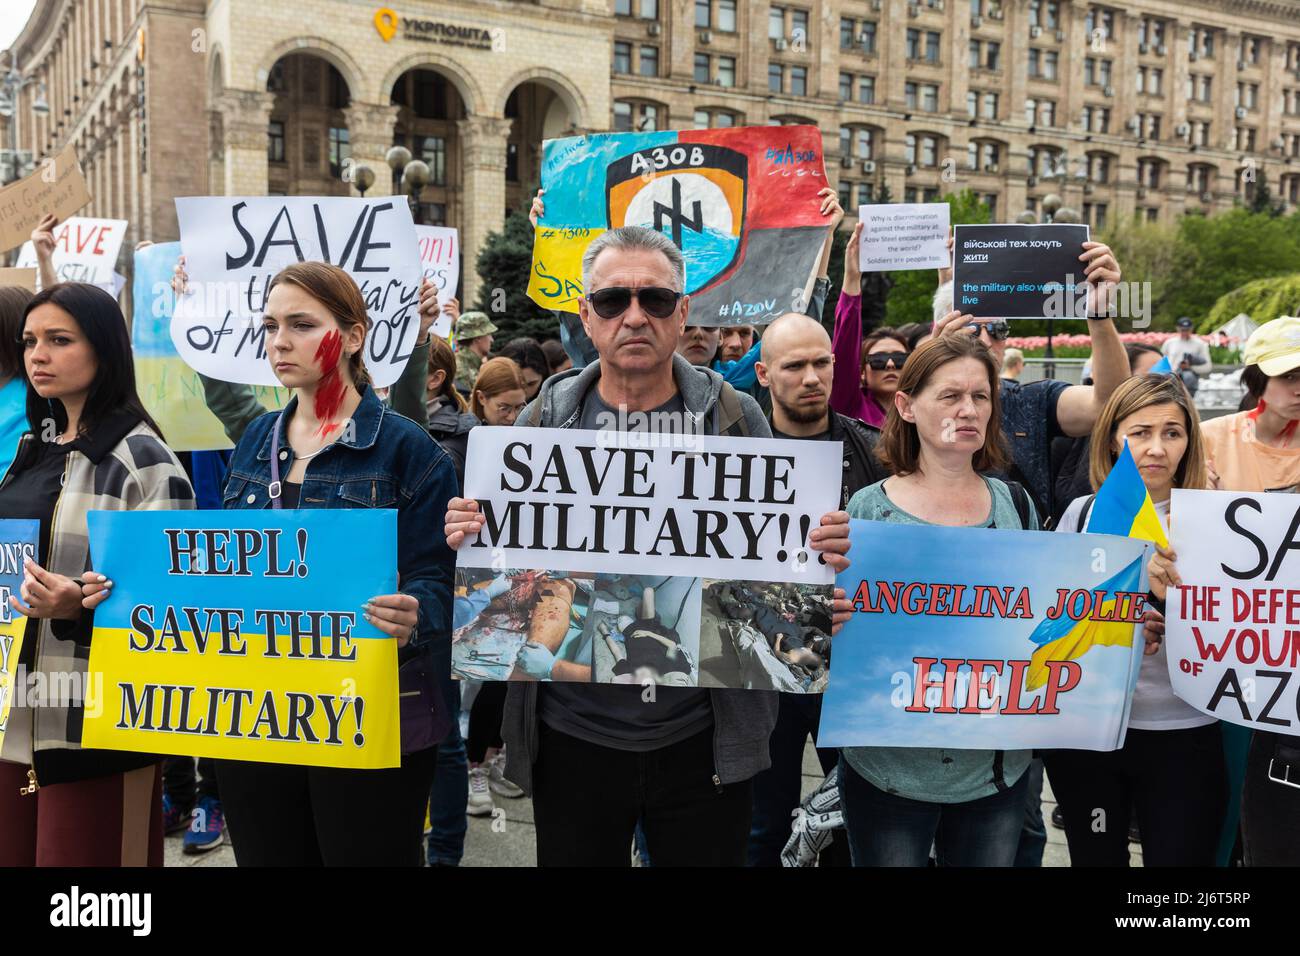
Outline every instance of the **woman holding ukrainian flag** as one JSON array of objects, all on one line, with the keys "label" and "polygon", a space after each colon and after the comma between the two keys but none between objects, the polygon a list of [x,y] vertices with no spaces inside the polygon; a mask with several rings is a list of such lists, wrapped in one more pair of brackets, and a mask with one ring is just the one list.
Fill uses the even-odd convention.
[{"label": "woman holding ukrainian flag", "polygon": [[[1123,749],[1109,752],[1058,750],[1045,754],[1046,770],[1063,815],[1072,866],[1128,866],[1129,812],[1136,809],[1145,866],[1213,866],[1225,809],[1227,780],[1219,723],[1176,697],[1171,688],[1163,643],[1148,643],[1141,666]],[[1113,394],[1098,419],[1091,438],[1090,479],[1098,493],[1073,500],[1056,526],[1056,531],[1108,533],[1151,540],[1164,548],[1172,489],[1207,487],[1206,461],[1199,417],[1191,398],[1177,378],[1167,375],[1143,375],[1128,379]],[[1153,575],[1154,596],[1163,601],[1164,585]]]}]

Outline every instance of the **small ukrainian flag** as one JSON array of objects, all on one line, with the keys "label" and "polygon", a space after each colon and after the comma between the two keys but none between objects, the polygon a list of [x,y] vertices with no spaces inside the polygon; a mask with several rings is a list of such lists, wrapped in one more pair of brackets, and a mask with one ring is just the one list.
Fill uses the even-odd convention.
[{"label": "small ukrainian flag", "polygon": [[1171,375],[1174,371],[1168,356],[1163,356],[1158,363],[1150,368],[1147,374],[1160,374]]},{"label": "small ukrainian flag", "polygon": [[1085,531],[1089,533],[1110,534],[1153,542],[1163,547],[1168,547],[1167,535],[1131,453],[1126,440],[1118,459],[1095,496]]},{"label": "small ukrainian flag", "polygon": [[[1133,647],[1134,624],[1122,622],[1097,622],[1090,617],[1075,622],[1064,616],[1056,620],[1042,620],[1028,639],[1037,646],[1031,656],[1031,661],[1025,675],[1025,691],[1032,691],[1045,685],[1049,672],[1048,661],[1064,661],[1077,659],[1096,646],[1116,646]],[[1117,574],[1094,589],[1093,594],[1103,590],[1106,594],[1099,610],[1108,613],[1115,606],[1117,592],[1133,592],[1138,590],[1144,557],[1139,557]]]}]

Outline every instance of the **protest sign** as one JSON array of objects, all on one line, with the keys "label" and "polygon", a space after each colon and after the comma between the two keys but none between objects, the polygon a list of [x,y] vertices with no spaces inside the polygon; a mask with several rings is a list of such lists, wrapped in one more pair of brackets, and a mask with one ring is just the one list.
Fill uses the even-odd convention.
[{"label": "protest sign", "polygon": [[33,292],[37,291],[37,270],[33,268],[18,268],[0,268],[0,286],[16,286]]},{"label": "protest sign", "polygon": [[[416,225],[415,230],[418,238],[423,277],[430,280],[438,290],[439,305],[444,304],[456,295],[459,286],[461,253],[457,229],[448,227]],[[450,317],[447,313],[440,311],[431,328],[431,334],[446,339],[452,334],[452,325]]]},{"label": "protest sign", "polygon": [[[74,216],[61,223],[54,232],[53,266],[59,281],[83,282],[98,286],[116,297],[119,290],[115,268],[128,224],[126,220],[85,218]],[[16,265],[20,267],[38,267],[38,262],[35,248],[30,240],[22,245]]]},{"label": "protest sign", "polygon": [[325,261],[348,271],[360,289],[372,323],[362,354],[374,386],[391,386],[401,375],[419,331],[418,296],[422,273],[418,242],[408,206],[400,198],[306,197],[192,197],[175,199],[190,289],[175,305],[171,333],[177,351],[193,369],[223,381],[274,386],[279,384],[265,355],[262,316],[271,280],[283,267],[301,261]]},{"label": "protest sign", "polygon": [[39,531],[39,521],[24,519],[0,519],[0,747],[3,744],[10,708],[18,691],[19,663],[27,619],[10,605],[10,596],[21,598],[20,588],[24,575],[24,563],[25,559],[37,560],[37,546]]},{"label": "protest sign", "polygon": [[606,229],[641,224],[667,234],[683,253],[691,324],[707,326],[764,325],[789,310],[801,311],[828,230],[819,211],[818,191],[826,186],[821,132],[812,125],[598,134],[545,141],[541,176],[546,211],[535,233],[529,296],[543,307],[577,313],[582,290],[581,258],[586,246]]},{"label": "protest sign", "polygon": [[88,523],[93,563],[114,581],[113,595],[96,610],[89,665],[103,699],[85,708],[84,747],[317,766],[360,768],[397,767],[400,761],[396,642],[363,619],[362,605],[373,597],[396,592],[396,511],[350,509],[246,512],[89,512]]},{"label": "protest sign", "polygon": [[944,268],[951,264],[951,256],[946,245],[949,232],[950,205],[944,202],[913,204],[867,204],[859,206],[858,217],[863,226],[860,241],[860,265],[863,272]]},{"label": "protest sign", "polygon": [[[453,667],[458,676],[491,680],[532,678],[589,682],[818,691],[825,684],[832,571],[807,544],[809,532],[839,503],[842,450],[839,443],[561,429],[557,430],[478,427],[469,434],[464,494],[478,501],[486,520],[483,529],[458,550],[457,591],[453,614]],[[631,429],[640,413],[625,413]]]},{"label": "protest sign", "polygon": [[1129,706],[1143,651],[1142,620],[1146,599],[1145,563],[1150,544],[1114,536],[920,526],[855,520],[851,524],[850,568],[838,582],[853,603],[855,614],[834,641],[834,674],[825,695],[818,746],[941,747],[951,749],[1019,749],[1045,747],[1110,751],[1122,746],[1127,727]]},{"label": "protest sign", "polygon": [[[136,251],[134,257],[132,347],[137,389],[146,408],[159,426],[170,448],[176,452],[229,449],[233,446],[221,423],[208,408],[199,376],[178,354],[171,338],[172,313],[175,297],[170,284],[174,268],[181,253],[181,243],[175,242],[149,245]],[[291,396],[287,389],[262,386],[250,386],[259,402],[269,410],[281,409]]]},{"label": "protest sign", "polygon": [[1300,498],[1294,495],[1174,489],[1171,501],[1170,537],[1182,586],[1170,589],[1167,597],[1165,645],[1171,684],[1175,695],[1206,714],[1235,724],[1285,734],[1300,735]]},{"label": "protest sign", "polygon": [[37,169],[26,177],[0,189],[0,252],[19,247],[26,241],[45,215],[52,214],[62,219],[68,219],[92,200],[73,146],[69,144],[53,158],[42,161]]},{"label": "protest sign", "polygon": [[1028,225],[958,225],[954,227],[954,308],[973,317],[1015,318],[1087,318],[1087,286],[1084,279],[1085,264],[1077,258],[1083,253],[1082,244],[1089,239],[1089,226],[1068,224]]}]

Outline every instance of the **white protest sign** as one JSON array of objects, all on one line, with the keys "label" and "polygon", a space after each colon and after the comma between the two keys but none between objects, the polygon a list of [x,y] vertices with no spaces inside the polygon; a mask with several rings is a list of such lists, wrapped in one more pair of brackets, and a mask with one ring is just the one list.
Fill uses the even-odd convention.
[{"label": "white protest sign", "polygon": [[[74,216],[61,223],[54,231],[55,248],[53,254],[53,266],[60,281],[82,282],[96,285],[115,295],[118,287],[113,275],[128,224],[127,220],[90,218]],[[30,240],[21,246],[16,267],[35,268],[38,264],[35,247]]]},{"label": "white protest sign", "polygon": [[[806,543],[824,514],[840,507],[841,443],[564,429],[527,429],[481,426],[470,432],[465,473],[465,496],[477,500],[486,518],[482,531],[458,549],[459,568],[509,567],[816,584],[832,583],[835,574]],[[626,413],[631,421],[643,412]]]},{"label": "white protest sign", "polygon": [[1282,494],[1175,490],[1171,501],[1170,542],[1178,556],[1177,569],[1183,585],[1168,592],[1166,646],[1170,678],[1175,694],[1202,712],[1236,724],[1287,734],[1300,734],[1300,496]]},{"label": "white protest sign", "polygon": [[870,272],[942,268],[951,265],[946,243],[949,234],[950,206],[945,202],[914,204],[872,204],[859,206],[859,220],[863,225],[860,243],[860,265],[863,272]]},{"label": "white protest sign", "polygon": [[[437,288],[439,304],[444,304],[456,295],[460,276],[460,251],[458,230],[450,227],[416,225],[423,277],[430,280]],[[452,331],[451,316],[447,313],[440,311],[431,329],[432,334],[442,338],[448,338]]]},{"label": "white protest sign", "polygon": [[170,331],[179,355],[195,370],[218,380],[258,385],[279,385],[265,354],[261,319],[271,279],[285,266],[301,261],[327,261],[347,271],[359,286],[372,322],[363,355],[373,383],[380,388],[395,383],[405,366],[418,333],[418,297],[421,275],[418,244],[408,206],[400,198],[306,197],[191,197],[175,199],[190,292],[178,298]]}]

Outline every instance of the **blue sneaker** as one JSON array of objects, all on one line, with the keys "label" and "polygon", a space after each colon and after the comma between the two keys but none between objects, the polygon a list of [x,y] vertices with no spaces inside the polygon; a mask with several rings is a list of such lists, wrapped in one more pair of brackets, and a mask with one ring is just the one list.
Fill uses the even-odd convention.
[{"label": "blue sneaker", "polygon": [[168,794],[164,793],[162,797],[162,810],[164,831],[165,835],[171,835],[187,829],[190,822],[190,814],[185,812],[172,801]]},{"label": "blue sneaker", "polygon": [[183,853],[188,854],[198,854],[212,850],[222,845],[224,841],[224,819],[219,799],[206,796],[199,799],[193,812],[192,823],[185,833],[183,841]]}]

